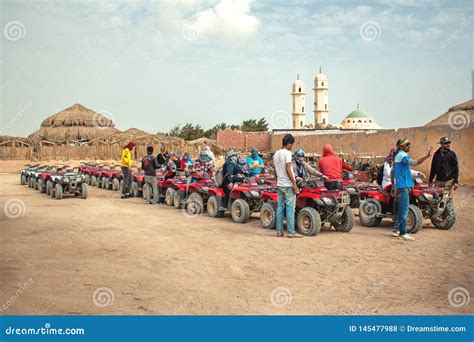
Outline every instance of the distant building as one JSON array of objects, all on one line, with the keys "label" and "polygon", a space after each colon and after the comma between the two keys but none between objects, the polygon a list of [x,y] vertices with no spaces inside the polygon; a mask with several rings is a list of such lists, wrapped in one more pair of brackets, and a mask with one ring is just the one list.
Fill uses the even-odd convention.
[{"label": "distant building", "polygon": [[292,90],[291,94],[292,98],[292,125],[293,129],[303,129],[306,124],[305,101],[305,94],[306,96],[304,84],[299,78],[299,73],[297,76],[297,80],[292,83]]},{"label": "distant building", "polygon": [[366,112],[360,109],[359,105],[357,105],[357,109],[348,114],[342,121],[341,124],[344,129],[382,129],[376,122],[374,118]]}]

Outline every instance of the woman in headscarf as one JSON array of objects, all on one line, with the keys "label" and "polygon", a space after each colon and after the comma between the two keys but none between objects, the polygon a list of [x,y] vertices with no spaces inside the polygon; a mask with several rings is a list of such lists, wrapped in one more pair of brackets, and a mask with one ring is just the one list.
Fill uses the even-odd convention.
[{"label": "woman in headscarf", "polygon": [[132,180],[131,169],[132,162],[131,151],[134,147],[136,143],[130,142],[123,147],[121,155],[121,167],[123,175],[123,179],[122,196],[123,199],[130,197],[130,192]]}]

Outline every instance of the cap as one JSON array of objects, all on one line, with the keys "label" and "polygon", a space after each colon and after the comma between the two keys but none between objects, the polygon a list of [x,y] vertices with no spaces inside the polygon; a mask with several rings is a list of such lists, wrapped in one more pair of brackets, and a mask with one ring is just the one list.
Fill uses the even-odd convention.
[{"label": "cap", "polygon": [[442,137],[441,139],[440,137],[440,142],[438,143],[443,144],[447,144],[451,142],[449,138],[447,137]]}]

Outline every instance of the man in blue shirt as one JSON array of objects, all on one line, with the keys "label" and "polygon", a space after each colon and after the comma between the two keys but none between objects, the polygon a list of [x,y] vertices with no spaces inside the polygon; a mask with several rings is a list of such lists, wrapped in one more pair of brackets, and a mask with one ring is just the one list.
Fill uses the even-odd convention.
[{"label": "man in blue shirt", "polygon": [[410,193],[414,185],[413,176],[412,176],[410,167],[423,163],[426,159],[430,157],[432,152],[432,147],[429,148],[428,154],[416,160],[409,158],[408,153],[411,148],[411,144],[409,140],[405,138],[397,140],[397,145],[398,149],[395,153],[394,161],[392,171],[392,184],[395,184],[392,188],[392,196],[396,192],[398,203],[397,223],[399,227],[399,236],[405,240],[416,240],[411,235],[407,233],[407,218],[409,205]]},{"label": "man in blue shirt", "polygon": [[259,156],[259,152],[257,148],[253,147],[251,151],[251,155],[247,158],[247,163],[249,171],[249,176],[251,177],[260,175],[262,171],[264,168],[264,164],[263,159]]}]

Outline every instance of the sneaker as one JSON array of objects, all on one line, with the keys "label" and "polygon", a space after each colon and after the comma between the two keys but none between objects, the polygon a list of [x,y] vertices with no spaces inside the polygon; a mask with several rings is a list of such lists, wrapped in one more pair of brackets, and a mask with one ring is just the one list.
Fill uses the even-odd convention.
[{"label": "sneaker", "polygon": [[392,230],[391,235],[394,237],[398,237],[400,236],[400,232],[397,230]]},{"label": "sneaker", "polygon": [[412,241],[416,239],[409,234],[404,234],[406,235],[400,235],[401,238],[405,240]]},{"label": "sneaker", "polygon": [[153,202],[149,201],[146,203],[150,205],[151,204],[153,204]]},{"label": "sneaker", "polygon": [[277,237],[283,237],[284,236],[284,232],[282,231],[277,231]]},{"label": "sneaker", "polygon": [[291,233],[290,232],[287,236],[289,237],[287,238],[302,238],[303,236],[295,232]]},{"label": "sneaker", "polygon": [[161,203],[162,202],[158,201],[154,204],[156,205],[160,205]]}]

